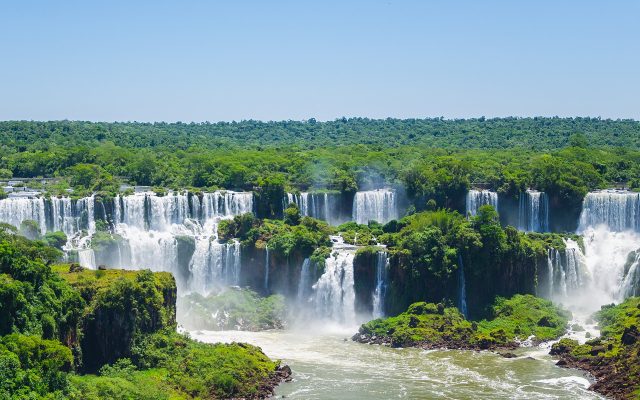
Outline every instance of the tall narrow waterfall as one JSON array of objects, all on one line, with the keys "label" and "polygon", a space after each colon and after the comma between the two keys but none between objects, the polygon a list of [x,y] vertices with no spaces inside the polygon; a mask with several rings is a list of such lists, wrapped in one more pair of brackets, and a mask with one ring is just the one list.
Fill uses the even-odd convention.
[{"label": "tall narrow waterfall", "polygon": [[386,251],[380,251],[377,253],[376,264],[376,283],[372,298],[373,310],[372,314],[373,318],[381,318],[385,316],[384,306],[386,290],[387,270],[388,272],[389,260],[388,255]]},{"label": "tall narrow waterfall", "polygon": [[459,293],[458,298],[458,308],[459,310],[465,318],[468,316],[467,303],[466,286],[466,282],[464,270],[464,266],[461,254],[458,254],[458,270],[459,268],[458,277],[458,289]]},{"label": "tall narrow waterfall", "polygon": [[355,324],[355,305],[354,272],[353,264],[355,252],[355,247],[344,244],[343,238],[339,237],[331,237],[334,242],[331,255],[325,261],[325,271],[314,286],[315,294],[314,302],[317,315],[327,319],[341,324],[350,325]]},{"label": "tall narrow waterfall", "polygon": [[548,198],[545,193],[531,190],[528,190],[520,194],[518,230],[532,232],[547,232],[549,229],[549,211]]},{"label": "tall narrow waterfall", "polygon": [[383,224],[398,218],[397,200],[395,191],[387,189],[379,189],[377,190],[356,192],[353,202],[353,220],[359,224],[368,224],[369,221],[375,221]]},{"label": "tall narrow waterfall", "polygon": [[297,291],[297,300],[300,306],[304,304],[308,301],[309,286],[311,282],[311,272],[310,265],[311,263],[309,258],[305,258],[301,267],[300,276]]},{"label": "tall narrow waterfall", "polygon": [[466,202],[466,215],[475,216],[479,208],[484,205],[491,205],[497,212],[498,208],[498,196],[496,192],[485,190],[471,190],[467,193]]},{"label": "tall narrow waterfall", "polygon": [[266,254],[265,259],[265,264],[264,285],[264,289],[265,293],[269,294],[269,288],[270,258],[270,253],[268,245],[267,245],[265,249]]},{"label": "tall narrow waterfall", "polygon": [[620,296],[623,298],[634,296],[640,296],[640,251],[636,251],[630,255],[625,266],[625,277],[622,284],[620,292]]}]

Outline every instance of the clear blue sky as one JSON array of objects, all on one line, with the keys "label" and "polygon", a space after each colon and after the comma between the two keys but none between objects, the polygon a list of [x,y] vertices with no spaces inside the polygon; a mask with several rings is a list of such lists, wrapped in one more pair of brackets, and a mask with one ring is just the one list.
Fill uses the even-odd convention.
[{"label": "clear blue sky", "polygon": [[568,116],[593,116],[640,119],[640,0],[583,1],[559,0],[516,1],[425,1],[394,0],[378,1],[184,1],[0,0],[0,119],[70,119],[112,121],[210,121],[252,119],[271,120],[316,118],[322,121],[343,116],[383,117]]}]

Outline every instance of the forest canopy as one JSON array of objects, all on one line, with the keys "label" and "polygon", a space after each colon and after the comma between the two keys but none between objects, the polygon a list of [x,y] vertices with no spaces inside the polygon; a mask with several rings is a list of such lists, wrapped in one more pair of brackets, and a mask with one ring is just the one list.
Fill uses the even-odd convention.
[{"label": "forest canopy", "polygon": [[413,196],[421,199],[432,198],[439,204],[449,206],[448,201],[478,183],[504,193],[514,193],[529,187],[554,193],[561,197],[581,198],[587,191],[622,182],[633,188],[640,186],[640,122],[631,120],[604,120],[597,118],[556,118],[518,118],[451,120],[440,119],[373,120],[361,118],[343,119],[326,122],[310,121],[190,123],[101,123],[70,121],[35,122],[23,121],[0,121],[0,177],[5,178],[61,177],[63,181],[58,187],[48,187],[51,193],[73,187],[78,194],[90,192],[117,192],[121,183],[177,189],[188,188],[249,190],[263,188],[267,196],[298,190],[332,190],[347,192],[389,185],[403,186]]}]

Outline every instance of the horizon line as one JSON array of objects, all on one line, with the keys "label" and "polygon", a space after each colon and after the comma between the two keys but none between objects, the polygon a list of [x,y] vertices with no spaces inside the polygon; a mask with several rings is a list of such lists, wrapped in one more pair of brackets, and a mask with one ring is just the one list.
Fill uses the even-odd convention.
[{"label": "horizon line", "polygon": [[172,121],[162,120],[102,120],[68,119],[69,118],[44,120],[32,119],[0,119],[0,123],[17,122],[43,123],[62,122],[71,122],[117,124],[131,124],[135,123],[144,124],[216,124],[225,123],[229,124],[236,123],[255,122],[268,124],[273,123],[293,122],[300,123],[309,123],[311,122],[322,123],[357,120],[381,121],[392,120],[400,121],[419,120],[423,121],[432,120],[438,120],[450,122],[463,121],[483,121],[517,119],[521,120],[528,119],[586,119],[617,122],[640,122],[640,119],[636,119],[632,117],[626,118],[616,118],[597,116],[546,116],[540,115],[518,116],[511,115],[509,116],[502,116],[452,117],[437,116],[417,117],[386,117],[378,118],[374,117],[352,116],[345,116],[323,120],[313,117],[305,119],[272,119],[268,120],[260,119],[220,120],[196,120],[186,121],[176,120]]}]

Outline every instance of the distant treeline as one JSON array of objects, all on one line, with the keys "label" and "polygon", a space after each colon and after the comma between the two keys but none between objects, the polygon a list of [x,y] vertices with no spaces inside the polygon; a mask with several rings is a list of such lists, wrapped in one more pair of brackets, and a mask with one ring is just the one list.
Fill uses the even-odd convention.
[{"label": "distant treeline", "polygon": [[480,185],[514,197],[527,187],[542,190],[566,204],[579,204],[587,191],[611,186],[621,182],[631,188],[640,188],[640,122],[630,120],[618,121],[583,118],[511,118],[486,120],[481,118],[469,120],[384,120],[350,119],[322,122],[309,121],[208,123],[196,124],[97,123],[65,121],[51,122],[0,122],[0,179],[15,177],[62,177],[61,182],[46,189],[51,193],[62,193],[70,185],[78,196],[91,192],[116,193],[123,180],[133,184],[174,189],[184,188],[254,190],[260,192],[261,201],[272,209],[280,208],[285,191],[330,190],[346,192],[391,185],[405,190],[417,209],[423,209],[429,201],[439,207],[460,208],[459,200],[471,186]]},{"label": "distant treeline", "polygon": [[20,121],[0,122],[0,146],[16,147],[20,149],[39,149],[51,144],[64,145],[94,144],[106,140],[123,147],[148,148],[187,149],[194,146],[213,149],[223,146],[260,147],[296,146],[303,148],[360,144],[392,147],[414,145],[451,149],[496,149],[519,148],[539,150],[552,150],[567,146],[573,134],[581,134],[593,146],[620,146],[636,148],[640,145],[640,122],[632,120],[614,120],[595,118],[546,118],[542,117],[526,118],[486,118],[448,120],[441,118],[417,119],[390,119],[344,118],[321,123],[315,120],[266,122],[256,121],[206,123],[144,123],[134,122],[114,123],[71,121],[36,122]]}]

